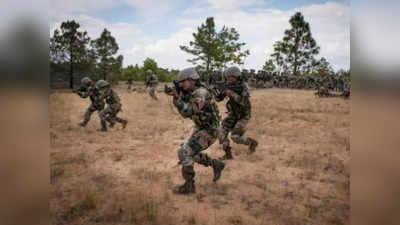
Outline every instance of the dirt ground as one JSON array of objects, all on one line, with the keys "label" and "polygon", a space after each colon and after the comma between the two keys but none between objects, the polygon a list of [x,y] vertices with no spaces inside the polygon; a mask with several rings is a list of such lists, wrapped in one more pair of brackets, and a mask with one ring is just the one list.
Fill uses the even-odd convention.
[{"label": "dirt ground", "polygon": [[[117,89],[123,104],[123,112],[119,115],[130,120],[125,130],[118,124],[106,133],[96,131],[101,126],[96,112],[85,129],[78,126],[90,101],[70,93],[52,93],[50,101],[51,176],[50,207],[52,224],[153,224],[168,225],[182,224],[219,225],[232,224],[237,225],[260,224],[286,225],[305,224],[326,225],[350,224],[350,101],[339,98],[318,98],[310,91],[279,89],[254,90],[251,97],[253,113],[247,134],[260,142],[255,154],[249,155],[246,146],[232,144],[235,159],[227,162],[221,178],[217,183],[212,183],[212,169],[196,164],[196,194],[187,196],[172,194],[172,188],[183,183],[177,157],[178,147],[191,135],[192,121],[181,118],[173,107],[172,100],[162,93],[158,93],[159,101],[152,100],[146,93],[128,92],[123,88]],[[222,146],[217,142],[206,152],[213,157],[223,156]],[[225,117],[225,101],[218,106]]]}]

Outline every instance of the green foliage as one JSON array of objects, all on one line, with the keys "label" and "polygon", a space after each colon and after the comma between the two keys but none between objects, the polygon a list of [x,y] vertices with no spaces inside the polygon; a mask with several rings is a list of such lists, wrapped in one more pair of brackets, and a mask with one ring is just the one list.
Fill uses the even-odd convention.
[{"label": "green foliage", "polygon": [[350,69],[347,70],[341,69],[337,71],[336,74],[337,77],[341,77],[349,79],[351,78],[350,73]]},{"label": "green foliage", "polygon": [[144,81],[147,75],[146,70],[151,69],[156,74],[161,82],[170,82],[175,79],[179,71],[177,70],[170,70],[158,67],[157,63],[154,59],[146,58],[143,63],[142,67],[131,65],[122,69],[123,59],[123,55],[117,55],[119,47],[115,39],[107,29],[104,29],[100,37],[91,42],[86,31],[79,31],[80,25],[73,20],[62,23],[60,28],[55,30],[49,44],[50,48],[50,68],[52,72],[69,72],[70,78],[71,88],[73,88],[73,74],[77,72],[86,74],[95,80],[104,79],[108,81],[112,84],[116,84],[121,80],[126,80],[130,77],[135,81]]},{"label": "green foliage", "polygon": [[229,28],[224,26],[218,34],[218,40],[220,49],[217,53],[219,54],[217,62],[218,68],[224,68],[226,63],[230,63],[239,64],[239,65],[244,64],[244,59],[250,54],[249,50],[241,51],[242,47],[246,44],[243,42],[238,42],[240,37],[239,33],[237,32],[235,28]]},{"label": "green foliage", "polygon": [[49,48],[50,46],[50,59],[51,65],[62,64],[67,67],[70,75],[70,88],[73,88],[73,76],[74,72],[79,65],[90,65],[90,58],[88,52],[88,44],[90,40],[88,36],[86,31],[79,31],[80,24],[73,20],[71,21],[62,22],[60,29],[56,29],[50,39]]},{"label": "green foliage", "polygon": [[332,68],[327,60],[323,57],[317,62],[316,62],[312,72],[312,75],[315,77],[320,77],[322,78],[327,76],[331,76],[335,75],[335,74]]},{"label": "green foliage", "polygon": [[158,66],[155,60],[150,58],[146,58],[143,63],[143,68],[141,69],[145,72],[150,69],[151,70],[152,70],[154,74],[157,70],[158,68]]},{"label": "green foliage", "polygon": [[131,65],[123,69],[121,79],[123,80],[127,80],[129,76],[130,78],[131,76],[134,81],[145,81],[147,76],[147,69],[151,69],[156,76],[157,76],[159,81],[162,82],[172,82],[176,77],[179,72],[178,70],[173,70],[169,71],[168,69],[160,68],[158,67],[157,63],[154,59],[148,58],[146,58],[143,63],[143,67],[139,67],[137,64],[134,66]]},{"label": "green foliage", "polygon": [[[276,68],[277,71],[289,74],[299,75],[303,75],[310,72],[319,63],[316,63],[315,56],[319,54],[320,47],[318,47],[316,42],[312,36],[310,27],[309,23],[305,21],[303,16],[299,11],[291,17],[289,21],[291,28],[287,30],[285,30],[283,39],[281,41],[277,41],[274,45],[274,51],[271,55],[271,59]],[[266,61],[270,64],[269,60]]]},{"label": "green foliage", "polygon": [[112,79],[108,79],[111,82],[118,80],[122,72],[122,67],[123,57],[122,55],[116,56],[119,49],[119,47],[115,39],[107,29],[104,29],[100,37],[97,39],[91,42],[91,47],[92,47],[91,51],[93,59],[97,62],[96,70],[102,79],[107,80],[108,76],[112,75]]},{"label": "green foliage", "polygon": [[274,72],[276,70],[276,66],[274,64],[272,59],[269,59],[269,61],[268,59],[263,67],[263,71],[264,70],[268,72]]},{"label": "green foliage", "polygon": [[187,60],[197,66],[198,66],[200,70],[205,70],[207,74],[218,69],[222,69],[226,63],[230,63],[243,64],[245,58],[250,54],[249,50],[242,51],[242,47],[246,44],[238,41],[240,36],[235,28],[229,28],[225,26],[218,32],[216,31],[213,17],[208,17],[205,23],[200,25],[197,29],[197,33],[193,33],[194,40],[189,42],[189,46],[180,46],[180,49],[195,56],[194,58]]}]

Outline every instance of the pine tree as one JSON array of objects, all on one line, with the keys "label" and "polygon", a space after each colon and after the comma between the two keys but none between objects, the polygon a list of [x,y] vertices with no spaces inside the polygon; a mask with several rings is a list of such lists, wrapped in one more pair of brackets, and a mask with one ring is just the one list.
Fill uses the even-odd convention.
[{"label": "pine tree", "polygon": [[[250,54],[249,50],[241,50],[245,43],[239,41],[240,36],[235,28],[229,28],[225,26],[217,33],[213,17],[209,17],[204,24],[202,24],[197,28],[197,32],[193,34],[194,41],[190,41],[189,46],[180,46],[181,50],[186,52],[195,56],[194,58],[187,60],[194,64],[199,70],[203,70],[206,74],[210,75],[212,71],[225,67],[227,63],[243,64],[245,58]],[[204,78],[204,80],[208,80],[208,78]]]},{"label": "pine tree", "polygon": [[291,17],[289,21],[291,28],[287,30],[285,30],[283,39],[279,41],[274,44],[274,52],[270,55],[273,59],[275,64],[280,72],[288,73],[296,75],[304,75],[308,71],[315,65],[315,56],[319,54],[320,47],[318,47],[316,42],[312,36],[312,35],[309,23],[305,21],[304,17],[299,11]]},{"label": "pine tree", "polygon": [[74,71],[78,64],[83,63],[88,60],[88,44],[90,40],[88,36],[86,31],[79,31],[80,24],[73,20],[71,21],[62,22],[60,29],[56,29],[53,34],[53,37],[50,38],[50,62],[55,63],[64,64],[68,64],[69,68],[70,82],[70,88],[73,89],[73,77]]}]

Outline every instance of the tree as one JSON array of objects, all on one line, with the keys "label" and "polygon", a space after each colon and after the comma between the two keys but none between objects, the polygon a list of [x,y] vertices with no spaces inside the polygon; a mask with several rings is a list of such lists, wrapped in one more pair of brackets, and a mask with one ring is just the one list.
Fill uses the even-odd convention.
[{"label": "tree", "polygon": [[198,66],[200,70],[204,70],[207,75],[212,71],[223,68],[228,63],[243,64],[244,59],[250,54],[249,50],[242,51],[242,47],[246,44],[239,41],[240,34],[233,28],[223,27],[220,32],[216,31],[213,17],[208,17],[205,23],[200,25],[197,29],[197,32],[193,34],[194,41],[190,41],[188,46],[180,46],[180,49],[195,56],[194,58],[187,60],[197,66]]},{"label": "tree", "polygon": [[316,64],[314,68],[313,75],[317,77],[321,77],[330,76],[334,75],[334,71],[332,67],[330,65],[328,61],[323,57],[316,63]]},{"label": "tree", "polygon": [[90,40],[88,36],[86,31],[78,31],[81,25],[73,20],[72,21],[62,22],[60,29],[56,29],[53,34],[53,36],[50,40],[50,62],[53,63],[68,64],[69,68],[70,80],[70,88],[73,89],[73,76],[75,68],[80,64],[88,61],[88,51],[87,46]]},{"label": "tree", "polygon": [[312,36],[309,23],[305,21],[303,16],[299,11],[290,18],[289,22],[291,26],[291,29],[285,30],[283,39],[279,41],[274,44],[274,52],[270,55],[274,60],[274,62],[280,70],[286,73],[290,73],[295,75],[299,75],[304,74],[312,68],[315,64],[315,56],[319,54],[320,47],[318,47],[316,42]]},{"label": "tree", "polygon": [[263,67],[263,71],[264,70],[271,73],[276,71],[276,66],[274,64],[272,59],[269,59],[269,61],[268,59]]},{"label": "tree", "polygon": [[158,67],[157,63],[154,59],[150,58],[146,58],[143,62],[143,67],[141,69],[141,80],[146,80],[147,75],[147,70],[151,69],[150,70],[155,74],[158,75]]},{"label": "tree", "polygon": [[238,42],[240,37],[239,33],[237,32],[235,28],[229,28],[224,26],[220,32],[218,34],[218,39],[221,50],[217,53],[219,53],[219,58],[218,56],[217,64],[219,68],[224,67],[225,69],[227,63],[231,62],[239,65],[244,64],[244,59],[250,54],[249,50],[241,51],[241,48],[246,44],[242,42]]},{"label": "tree", "polygon": [[97,39],[91,42],[92,51],[93,56],[98,63],[97,68],[99,73],[104,80],[106,80],[109,74],[121,73],[122,67],[122,63],[123,59],[122,55],[115,57],[119,49],[119,47],[115,39],[107,29],[104,29],[100,37]]},{"label": "tree", "polygon": [[151,71],[152,69],[153,73],[156,73],[157,69],[158,71],[158,66],[156,61],[155,60],[150,58],[146,58],[143,63],[143,69],[141,69],[145,72],[150,69]]}]

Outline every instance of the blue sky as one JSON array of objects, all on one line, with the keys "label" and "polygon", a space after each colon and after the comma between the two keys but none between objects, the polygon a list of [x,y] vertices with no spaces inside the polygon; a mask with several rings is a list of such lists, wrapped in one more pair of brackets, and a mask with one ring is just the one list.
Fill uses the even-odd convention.
[{"label": "blue sky", "polygon": [[120,54],[124,55],[124,66],[132,64],[141,64],[146,57],[154,58],[160,66],[164,67],[181,69],[193,65],[187,62],[191,56],[181,51],[178,45],[187,45],[192,38],[192,34],[201,23],[209,16],[213,16],[218,29],[223,26],[234,27],[238,30],[241,36],[241,40],[247,44],[245,48],[250,50],[251,55],[246,59],[245,64],[242,68],[248,68],[261,69],[268,55],[272,53],[273,42],[282,39],[284,30],[289,28],[288,19],[297,11],[302,12],[308,22],[310,22],[313,35],[321,49],[320,57],[326,57],[335,69],[343,68],[348,69],[350,64],[350,5],[348,0],[339,1],[313,0],[294,0],[290,1],[276,0],[201,0],[195,1],[173,0],[73,0],[66,1],[60,0],[52,0],[51,5],[50,22],[50,33],[64,21],[74,19],[81,24],[82,29],[87,30],[92,39],[97,38],[103,29],[107,28],[117,40],[120,46]]}]

